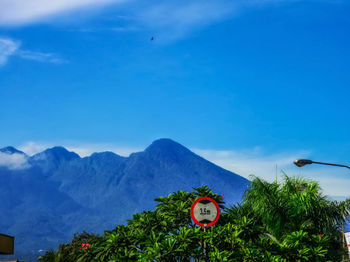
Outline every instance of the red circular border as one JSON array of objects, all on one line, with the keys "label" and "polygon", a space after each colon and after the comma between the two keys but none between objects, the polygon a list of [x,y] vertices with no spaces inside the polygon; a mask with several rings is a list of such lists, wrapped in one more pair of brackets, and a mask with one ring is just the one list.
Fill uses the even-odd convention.
[{"label": "red circular border", "polygon": [[[197,199],[193,202],[193,203],[191,207],[191,217],[194,222],[198,225],[204,227],[208,227],[213,225],[218,221],[220,214],[220,208],[216,201],[214,199],[207,197],[201,197]],[[217,215],[215,219],[211,222],[205,225],[204,224],[199,222],[194,216],[194,208],[197,203],[202,200],[208,200],[212,202],[216,207],[217,211]]]}]

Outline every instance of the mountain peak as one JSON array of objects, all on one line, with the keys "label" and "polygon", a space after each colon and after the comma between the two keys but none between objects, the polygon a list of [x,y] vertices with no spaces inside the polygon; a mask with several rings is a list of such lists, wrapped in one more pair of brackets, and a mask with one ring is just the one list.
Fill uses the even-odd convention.
[{"label": "mountain peak", "polygon": [[144,152],[149,156],[154,159],[157,159],[162,162],[166,161],[167,162],[176,162],[181,161],[191,156],[193,156],[197,157],[195,154],[188,149],[182,145],[172,140],[167,138],[162,138],[164,139],[159,139],[154,141],[150,146],[148,146]]},{"label": "mountain peak", "polygon": [[151,145],[147,147],[145,151],[147,152],[156,151],[163,150],[161,151],[177,150],[175,151],[182,150],[188,150],[187,148],[176,142],[168,138],[164,138],[156,140],[151,144]]},{"label": "mountain peak", "polygon": [[1,147],[0,152],[12,155],[13,154],[21,154],[25,155],[25,153],[11,146],[6,147],[2,148]]},{"label": "mountain peak", "polygon": [[51,152],[64,153],[69,152],[67,149],[61,146],[54,146],[56,147],[49,148],[44,151],[45,152]]},{"label": "mountain peak", "polygon": [[38,160],[51,159],[51,161],[68,161],[79,158],[81,157],[77,154],[73,152],[68,151],[67,149],[61,146],[55,146],[33,156],[33,160],[34,159]]},{"label": "mountain peak", "polygon": [[61,146],[54,146],[56,147],[49,148],[42,152],[43,153],[47,155],[50,155],[56,158],[58,158],[66,160],[71,160],[76,158],[80,158],[79,155],[73,152],[69,151],[65,148]]},{"label": "mountain peak", "polygon": [[104,151],[102,152],[96,152],[91,155],[90,158],[95,159],[104,159],[108,158],[113,159],[121,159],[125,158],[113,152],[109,151]]}]

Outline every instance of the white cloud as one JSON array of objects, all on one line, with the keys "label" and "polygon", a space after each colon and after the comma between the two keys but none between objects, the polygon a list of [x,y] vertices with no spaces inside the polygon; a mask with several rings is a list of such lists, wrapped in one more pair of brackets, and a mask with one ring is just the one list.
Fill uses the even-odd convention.
[{"label": "white cloud", "polygon": [[7,38],[0,38],[0,66],[6,64],[8,57],[9,57],[15,53],[18,49],[20,44],[19,43]]},{"label": "white cloud", "polygon": [[176,1],[153,1],[151,5],[147,5],[137,11],[136,16],[140,24],[145,25],[153,30],[157,30],[160,35],[159,37],[165,39],[166,41],[180,38],[195,29],[224,19],[231,16],[235,15],[242,5],[242,1],[231,1],[221,0],[215,1],[201,0],[185,1],[180,0]]},{"label": "white cloud", "polygon": [[328,170],[328,176],[324,177],[318,177],[318,174],[315,172],[311,172],[315,174],[311,177],[315,180],[319,182],[321,186],[324,190],[325,194],[332,196],[344,197],[350,197],[350,190],[349,192],[350,184],[350,175],[349,178],[343,178],[342,176],[343,172],[339,170],[334,170],[334,172],[329,172]]},{"label": "white cloud", "polygon": [[108,151],[113,152],[121,156],[129,156],[131,153],[143,151],[144,149],[145,148],[135,147],[119,146],[115,145],[99,144],[73,144],[69,145],[69,144],[65,147],[69,150],[74,152],[78,154],[82,157],[90,156],[92,153],[99,152],[103,152]]},{"label": "white cloud", "polygon": [[54,146],[54,145],[49,143],[45,143],[29,141],[30,142],[27,142],[22,145],[18,146],[18,149],[30,156],[41,152],[48,148],[50,148]]},{"label": "white cloud", "polygon": [[[116,26],[115,29],[134,29],[136,20],[137,28],[141,26],[159,30],[171,30],[170,35],[174,37],[179,37],[189,31],[193,28],[217,21],[231,15],[247,1],[253,1],[249,0],[244,1],[240,0],[235,1],[223,0],[211,1],[213,0],[194,0],[190,1],[180,0],[170,0],[166,1],[152,0],[146,2],[139,0],[37,0],[2,0],[0,3],[0,25],[22,25],[35,22],[59,20],[68,18],[67,12],[74,11],[79,11],[83,13],[95,9],[99,6],[118,4],[116,12],[122,11],[133,18],[127,26]],[[112,14],[119,17],[121,14]],[[60,18],[56,17],[60,14]]]},{"label": "white cloud", "polygon": [[271,182],[276,179],[276,164],[277,166],[277,178],[280,182],[284,171],[289,176],[300,176],[317,181],[318,181],[325,194],[333,196],[350,196],[350,174],[349,169],[324,166],[314,164],[300,168],[295,166],[293,163],[294,160],[300,158],[309,158],[312,152],[304,150],[297,152],[284,152],[276,154],[266,154],[259,149],[235,151],[203,150],[199,149],[193,149],[194,152],[208,160],[224,168],[247,178],[252,174]]},{"label": "white cloud", "polygon": [[32,60],[40,62],[46,62],[56,64],[60,64],[67,63],[67,61],[61,58],[55,54],[49,53],[36,52],[32,51],[24,50],[19,50],[17,53],[17,55],[24,59]]},{"label": "white cloud", "polygon": [[264,154],[260,148],[256,148],[251,150],[232,151],[209,150],[193,149],[194,152],[208,160],[224,168],[247,178],[252,174],[258,176],[262,177],[267,180],[271,181],[276,179],[276,164],[277,166],[278,175],[280,175],[280,170],[289,170],[293,165],[293,161],[298,158],[306,158],[310,153],[306,151],[294,152],[288,152],[276,154]]},{"label": "white cloud", "polygon": [[132,9],[131,13],[138,26],[145,26],[152,31],[158,34],[158,42],[172,42],[187,36],[191,33],[206,26],[237,17],[248,10],[264,7],[268,7],[272,5],[280,5],[292,2],[297,2],[300,0],[213,0],[154,0],[150,0],[141,5],[142,1],[139,0],[140,5]]},{"label": "white cloud", "polygon": [[29,165],[27,161],[27,157],[25,155],[16,153],[14,154],[9,154],[0,152],[0,166],[4,166],[10,169],[24,169],[29,167]]},{"label": "white cloud", "polygon": [[114,27],[109,29],[109,30],[119,32],[125,32],[138,31],[139,29],[138,27],[132,26],[124,27],[120,26],[118,27]]},{"label": "white cloud", "polygon": [[113,152],[121,156],[128,156],[132,153],[142,151],[145,149],[142,147],[132,147],[100,143],[80,143],[69,141],[57,142],[56,144],[44,142],[38,142],[30,141],[18,146],[18,149],[24,152],[30,156],[41,152],[48,148],[56,146],[64,146],[67,150],[72,151],[83,157],[89,156],[93,153],[98,152],[103,152],[108,151]]},{"label": "white cloud", "polygon": [[[109,5],[108,14],[108,18],[127,17],[121,25],[119,18],[115,26],[111,26],[112,30],[124,32],[142,28],[155,34],[159,43],[173,41],[182,38],[195,30],[203,27],[235,16],[241,13],[245,10],[275,3],[291,2],[296,0],[218,0],[151,0],[147,1],[135,0],[25,0],[0,0],[0,25],[23,25],[36,22],[60,22],[63,20],[68,20],[74,17],[74,23],[82,18],[74,14],[74,16],[69,12],[73,11],[80,12],[83,16],[95,14],[96,7]],[[104,15],[102,19],[107,19]]]},{"label": "white cloud", "polygon": [[0,24],[4,25],[23,24],[34,22],[55,15],[65,13],[69,11],[90,7],[94,7],[104,5],[109,3],[113,3],[122,2],[121,0],[0,0]]},{"label": "white cloud", "polygon": [[35,61],[42,62],[57,64],[62,64],[68,62],[57,55],[52,53],[48,53],[38,52],[28,50],[24,50],[20,48],[21,44],[19,41],[16,41],[12,39],[6,38],[0,38],[0,66],[2,66],[6,64],[10,56],[17,56],[23,59],[31,60]]}]

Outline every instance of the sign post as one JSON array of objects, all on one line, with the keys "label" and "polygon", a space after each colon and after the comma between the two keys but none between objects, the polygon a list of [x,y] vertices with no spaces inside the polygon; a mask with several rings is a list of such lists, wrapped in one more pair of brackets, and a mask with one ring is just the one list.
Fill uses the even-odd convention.
[{"label": "sign post", "polygon": [[198,225],[205,228],[213,225],[218,221],[220,214],[220,208],[216,201],[214,199],[207,197],[201,197],[194,201],[191,208],[191,216],[193,221]]},{"label": "sign post", "polygon": [[[213,225],[218,221],[220,214],[220,208],[216,201],[214,199],[207,197],[201,197],[194,201],[194,202],[191,207],[191,217],[194,222],[198,225],[204,228],[204,232],[206,232],[206,227],[208,227]],[[205,255],[206,253],[206,244],[204,240],[203,242],[203,249]]]}]

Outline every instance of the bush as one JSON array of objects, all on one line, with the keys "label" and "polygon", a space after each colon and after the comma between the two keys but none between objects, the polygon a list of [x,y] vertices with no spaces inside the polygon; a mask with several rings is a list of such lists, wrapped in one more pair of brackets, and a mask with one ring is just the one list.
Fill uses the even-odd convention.
[{"label": "bush", "polygon": [[[194,188],[194,192],[188,192],[178,191],[166,197],[160,197],[154,200],[159,203],[154,211],[149,211],[134,215],[127,225],[121,225],[101,236],[90,235],[86,233],[73,238],[72,243],[60,246],[58,253],[54,257],[58,261],[213,261],[340,261],[344,251],[341,244],[341,226],[348,214],[349,206],[349,201],[341,203],[327,200],[322,194],[321,190],[317,183],[299,178],[290,178],[285,176],[282,184],[270,183],[254,177],[250,187],[246,192],[243,203],[226,208],[220,195],[214,193],[206,186],[198,188]],[[209,228],[204,229],[197,226],[192,222],[190,214],[191,205],[197,198],[204,196],[210,197],[217,201],[222,210],[221,216],[217,223]],[[86,249],[79,249],[84,238],[91,245]],[[52,253],[47,252],[43,261],[51,261]]]}]

